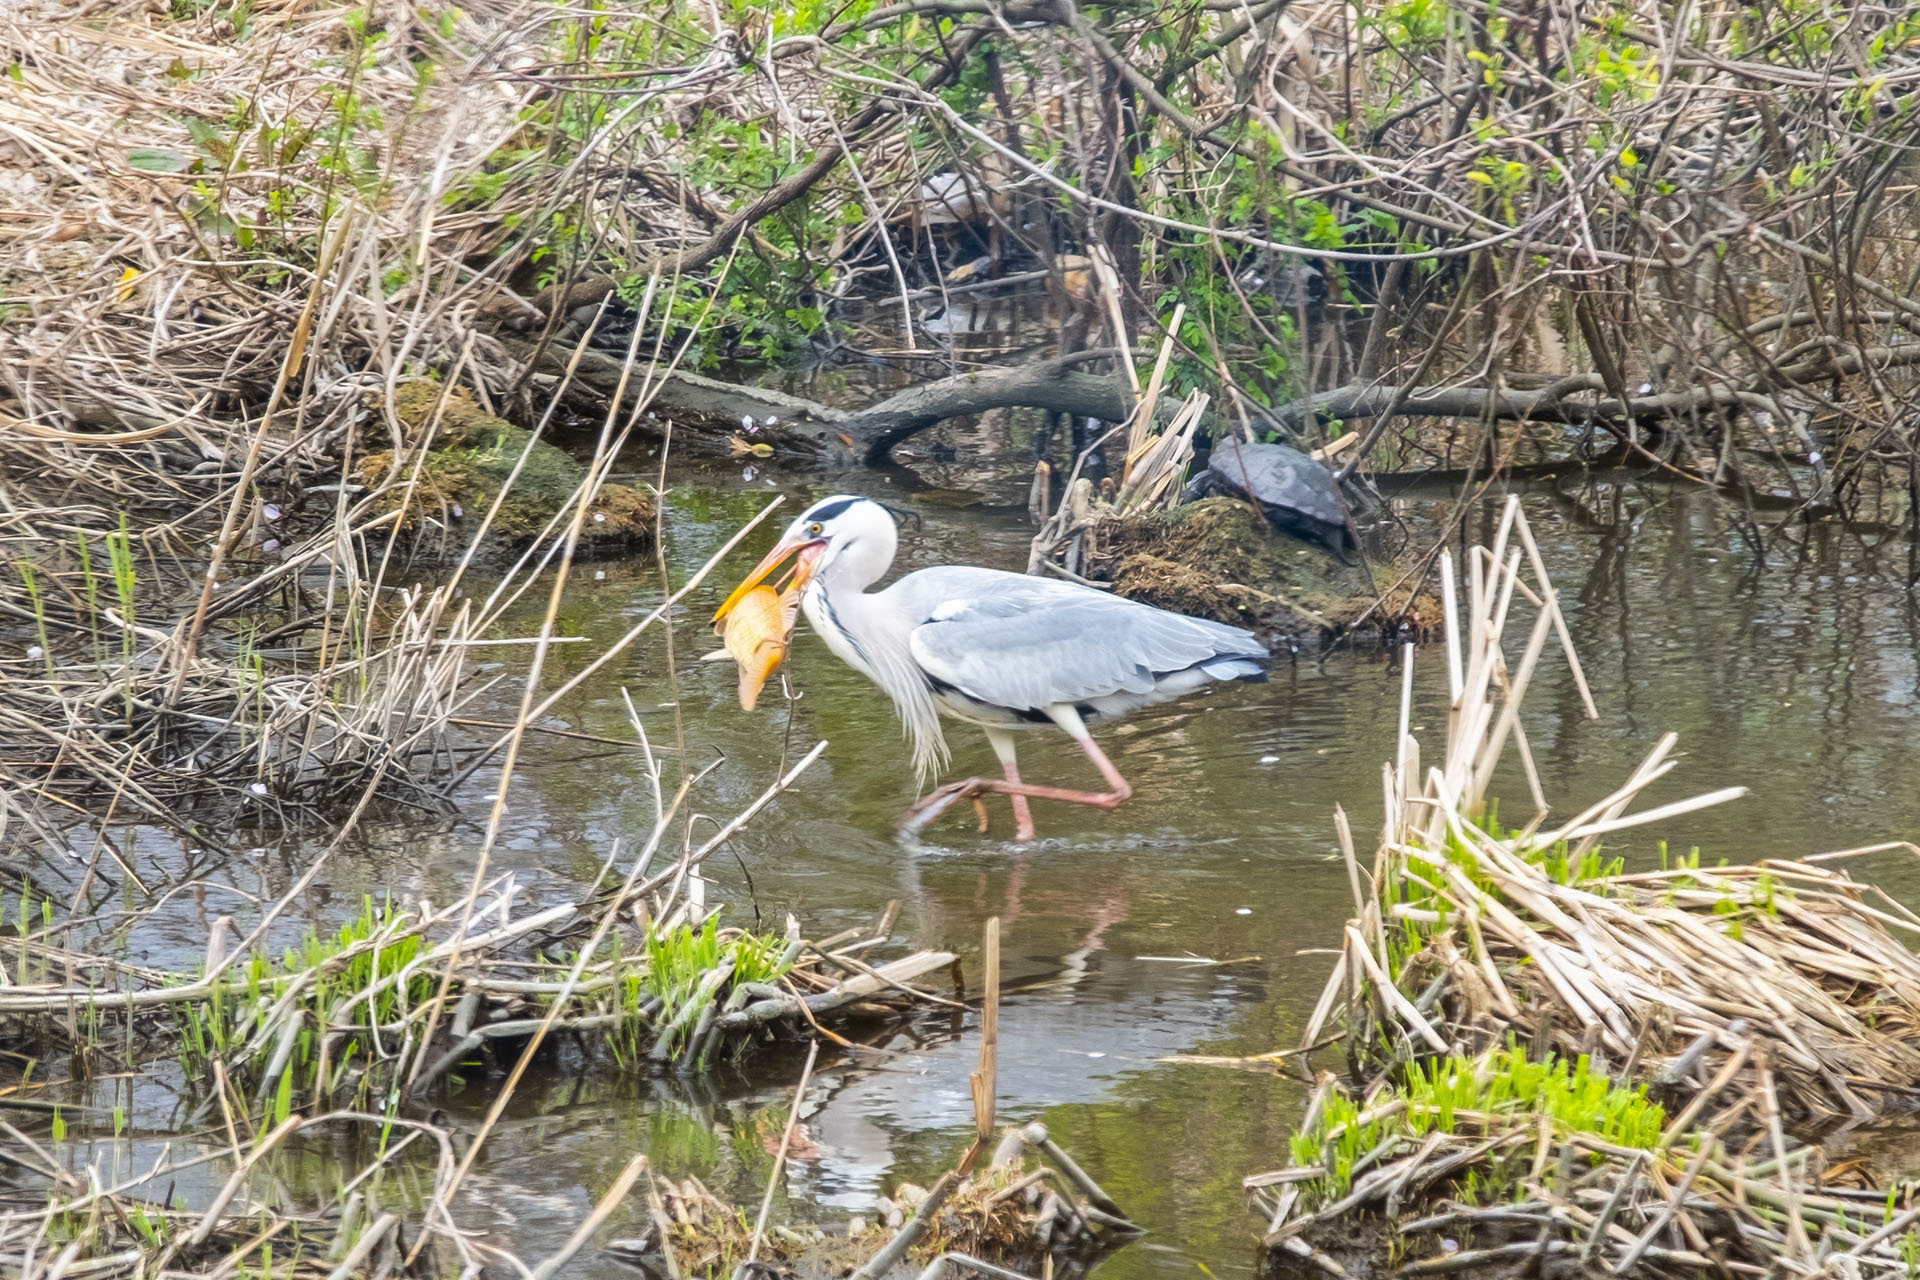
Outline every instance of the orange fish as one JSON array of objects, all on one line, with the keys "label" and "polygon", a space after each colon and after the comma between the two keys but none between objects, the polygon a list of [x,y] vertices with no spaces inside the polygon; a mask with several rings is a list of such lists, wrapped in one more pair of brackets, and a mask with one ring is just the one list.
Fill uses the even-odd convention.
[{"label": "orange fish", "polygon": [[739,665],[739,697],[742,708],[750,712],[755,706],[759,692],[784,659],[788,646],[788,639],[796,621],[800,592],[792,589],[783,595],[770,586],[756,585],[742,594],[715,624],[715,632],[723,637],[724,650],[707,655],[708,660],[732,659]]}]

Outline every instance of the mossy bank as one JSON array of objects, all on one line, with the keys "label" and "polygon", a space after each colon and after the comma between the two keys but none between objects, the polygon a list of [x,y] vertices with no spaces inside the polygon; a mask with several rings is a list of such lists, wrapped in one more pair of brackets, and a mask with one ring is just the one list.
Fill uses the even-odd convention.
[{"label": "mossy bank", "polygon": [[[405,436],[397,448],[391,439],[358,462],[356,479],[369,487],[392,486],[380,500],[385,510],[401,510],[400,528],[422,553],[458,555],[469,541],[469,529],[495,506],[483,545],[499,551],[518,550],[564,519],[571,502],[587,479],[587,467],[561,448],[483,410],[464,388],[447,389],[433,379],[406,383],[392,396],[391,409]],[[593,497],[581,527],[580,552],[591,555],[628,550],[652,541],[657,513],[650,497],[636,486],[609,482]]]},{"label": "mossy bank", "polygon": [[1122,596],[1178,612],[1252,628],[1271,639],[1322,641],[1345,637],[1385,641],[1432,633],[1440,623],[1437,602],[1394,565],[1341,560],[1324,548],[1269,528],[1251,504],[1231,498],[1209,498],[1164,512],[1102,522],[1092,568]]}]

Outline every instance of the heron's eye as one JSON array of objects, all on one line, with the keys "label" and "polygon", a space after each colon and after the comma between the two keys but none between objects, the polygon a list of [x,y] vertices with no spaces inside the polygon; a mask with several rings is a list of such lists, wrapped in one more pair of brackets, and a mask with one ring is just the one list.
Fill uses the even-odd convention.
[{"label": "heron's eye", "polygon": [[812,523],[808,527],[809,533],[817,536],[823,533],[824,527],[822,523],[817,521]]}]

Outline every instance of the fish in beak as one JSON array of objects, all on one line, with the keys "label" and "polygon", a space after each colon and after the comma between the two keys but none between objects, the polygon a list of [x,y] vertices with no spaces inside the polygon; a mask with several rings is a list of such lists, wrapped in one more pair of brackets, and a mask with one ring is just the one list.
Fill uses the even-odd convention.
[{"label": "fish in beak", "polygon": [[724,649],[705,656],[704,660],[732,660],[738,664],[739,699],[743,710],[753,711],[760,690],[784,660],[798,608],[798,592],[778,595],[772,587],[762,585],[751,588],[715,628],[723,637]]},{"label": "fish in beak", "polygon": [[[825,540],[783,540],[737,587],[714,615],[714,631],[723,637],[724,649],[704,656],[708,660],[733,659],[739,666],[739,699],[743,710],[753,711],[761,688],[783,661],[798,609],[799,597],[825,547]],[[780,588],[764,584],[791,558],[795,563]]]},{"label": "fish in beak", "polygon": [[783,539],[730,594],[713,616],[713,622],[720,622],[755,588],[772,576],[791,557],[794,561],[791,575],[777,587],[780,593],[797,595],[811,578],[815,565],[827,546],[823,539]]}]

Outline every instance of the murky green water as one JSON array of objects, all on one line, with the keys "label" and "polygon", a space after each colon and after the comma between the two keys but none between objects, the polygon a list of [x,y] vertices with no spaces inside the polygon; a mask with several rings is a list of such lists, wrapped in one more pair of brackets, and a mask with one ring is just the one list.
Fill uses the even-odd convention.
[{"label": "murky green water", "polygon": [[[1376,821],[1380,761],[1390,753],[1401,672],[1384,654],[1283,656],[1269,685],[1228,688],[1140,716],[1104,736],[1137,796],[1115,814],[1040,806],[1041,841],[1024,849],[1003,842],[1005,815],[986,838],[956,814],[919,849],[894,843],[890,824],[913,795],[886,701],[808,636],[789,668],[801,700],[744,715],[734,702],[732,668],[684,662],[705,647],[705,597],[680,621],[678,692],[658,642],[557,710],[576,729],[623,733],[622,685],[649,711],[655,741],[671,741],[675,700],[690,762],[726,757],[701,805],[722,816],[748,799],[797,751],[825,737],[826,756],[713,872],[742,911],[798,912],[817,933],[868,921],[899,898],[903,938],[972,953],[985,917],[1003,918],[1008,985],[999,1072],[1002,1118],[1040,1118],[1153,1234],[1102,1267],[1108,1279],[1250,1271],[1254,1233],[1238,1181],[1281,1161],[1302,1088],[1285,1077],[1161,1061],[1172,1054],[1245,1054],[1294,1043],[1330,963],[1322,954],[1349,905],[1330,815],[1345,804],[1368,842]],[[1884,571],[1844,536],[1783,540],[1759,566],[1706,499],[1657,488],[1528,502],[1576,629],[1603,718],[1586,722],[1562,667],[1545,667],[1526,724],[1550,797],[1569,811],[1613,789],[1664,730],[1679,731],[1683,765],[1652,800],[1744,782],[1748,799],[1667,827],[1669,841],[1738,860],[1837,848],[1920,831],[1920,798],[1905,742],[1920,725],[1920,627],[1898,582],[1902,553],[1888,546]],[[515,1233],[564,1232],[641,1144],[750,1198],[769,1164],[755,1109],[783,1105],[798,1064],[694,1084],[545,1081],[516,1104],[513,1124],[491,1142],[485,1193]],[[972,1121],[966,1079],[975,1050],[969,1021],[887,1041],[894,1054],[830,1066],[804,1109],[820,1158],[793,1171],[786,1192],[808,1208],[857,1211],[902,1177],[926,1183],[963,1148]],[[564,763],[550,747],[515,787],[507,860],[536,877],[563,881],[587,873],[612,838],[644,829],[650,817],[631,759]],[[946,561],[1018,566],[1029,534],[1024,517],[1002,509],[927,506],[904,540],[901,569]],[[774,490],[731,471],[672,494],[669,562],[687,573]],[[567,629],[605,641],[659,597],[651,565],[588,572],[567,603]],[[458,833],[360,864],[374,882],[450,897],[464,881],[471,836]],[[1079,786],[1085,766],[1065,743],[1034,734],[1025,750],[1030,776]],[[1416,658],[1417,726],[1442,724],[1437,649]],[[870,476],[789,488],[791,510],[836,487],[888,491]],[[991,770],[985,743],[957,729],[955,771]],[[1616,846],[1636,859],[1658,857],[1650,838]],[[1891,859],[1879,870],[1909,887],[1920,877]]]},{"label": "murky green water", "polygon": [[[1344,804],[1366,848],[1378,824],[1380,762],[1390,754],[1402,675],[1389,655],[1343,652],[1279,658],[1270,684],[1227,688],[1146,713],[1102,735],[1137,795],[1115,814],[1037,805],[1042,839],[1026,848],[1004,843],[1005,811],[984,838],[956,813],[917,849],[894,842],[891,823],[913,797],[897,727],[883,698],[803,631],[789,670],[800,701],[739,711],[731,666],[700,664],[712,595],[697,596],[676,623],[677,676],[652,638],[555,710],[572,729],[627,736],[626,688],[661,745],[683,740],[690,765],[726,758],[697,796],[700,811],[725,818],[763,788],[786,760],[824,737],[825,757],[710,870],[736,919],[796,912],[815,937],[871,920],[897,898],[904,941],[974,954],[985,918],[1003,919],[1006,981],[998,1078],[1002,1121],[1041,1119],[1151,1234],[1102,1266],[1104,1280],[1251,1273],[1257,1224],[1245,1214],[1240,1178],[1280,1164],[1304,1090],[1286,1077],[1162,1061],[1173,1054],[1246,1054],[1294,1044],[1330,965],[1326,948],[1350,908],[1331,817]],[[1748,799],[1671,824],[1667,839],[1737,860],[1812,852],[1920,833],[1920,791],[1909,745],[1920,725],[1920,623],[1901,584],[1905,547],[1868,548],[1838,530],[1790,531],[1756,557],[1711,499],[1658,487],[1528,498],[1603,714],[1587,722],[1563,667],[1544,665],[1524,721],[1550,797],[1568,813],[1612,790],[1665,730],[1679,732],[1682,764],[1649,802],[1743,782]],[[637,1149],[749,1202],[757,1198],[799,1062],[759,1059],[751,1070],[692,1081],[549,1075],[527,1081],[488,1146],[465,1195],[461,1219],[537,1259],[567,1235]],[[801,1215],[858,1213],[902,1178],[927,1183],[963,1149],[972,1125],[967,1079],[975,1051],[972,1019],[920,1022],[867,1054],[826,1058],[802,1111],[820,1158],[793,1166],[782,1196]],[[637,757],[549,739],[538,744],[514,783],[498,868],[515,868],[533,893],[558,892],[592,874],[611,842],[652,824]],[[776,491],[797,511],[813,496],[847,488],[892,498],[884,478],[860,473],[826,483],[733,467],[692,479],[669,495],[667,563],[678,582]],[[367,891],[457,898],[470,877],[477,827],[428,832],[401,825],[373,829],[310,908],[322,920]],[[904,537],[901,570],[946,561],[1018,567],[1030,535],[1012,478],[987,494],[1004,507],[925,505]],[[557,681],[654,605],[662,588],[651,559],[585,568],[566,600],[563,629],[591,641],[559,651]],[[1083,786],[1085,764],[1063,739],[1033,734],[1023,752],[1029,778]],[[1428,648],[1416,658],[1416,723],[1435,746],[1442,721],[1440,653]],[[251,893],[285,882],[304,855],[298,847],[272,851],[232,881]],[[956,729],[954,771],[992,770],[984,741]],[[491,1095],[479,1086],[444,1103],[456,1126],[475,1126]],[[1913,898],[1920,866],[1889,857],[1872,869]],[[175,945],[191,952],[210,912],[233,909],[210,898],[198,918],[183,912]],[[633,1274],[588,1250],[569,1274],[613,1277]],[[723,590],[773,538],[771,525],[714,586]],[[476,817],[495,781],[483,773],[462,798]],[[1615,846],[1635,860],[1658,857],[1650,836]],[[1517,776],[1502,789],[1512,816],[1526,793]],[[614,1220],[603,1235],[633,1234],[639,1219]]]}]

